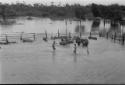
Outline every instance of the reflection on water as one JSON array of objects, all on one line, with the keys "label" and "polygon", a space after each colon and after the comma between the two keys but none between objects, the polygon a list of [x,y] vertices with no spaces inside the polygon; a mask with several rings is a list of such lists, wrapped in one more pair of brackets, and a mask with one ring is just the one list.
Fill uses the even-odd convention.
[{"label": "reflection on water", "polygon": [[53,63],[55,63],[56,51],[54,49],[52,52],[52,57]]},{"label": "reflection on water", "polygon": [[[44,33],[45,29],[48,33],[57,33],[58,29],[59,29],[61,33],[65,33],[66,31],[66,27],[65,20],[56,20],[54,21],[48,18],[34,18],[31,20],[26,20],[28,19],[24,17],[20,17],[15,19],[16,23],[12,25],[4,26],[0,26],[2,33],[15,32],[23,32],[34,33],[32,32],[39,33]],[[79,22],[75,21],[68,20],[67,23],[67,29],[68,33],[71,32],[69,33],[73,33],[75,32],[75,28],[79,25]],[[82,21],[81,24],[84,29],[82,30],[88,32],[89,32],[91,28],[92,21],[89,21],[85,20],[87,21]]]},{"label": "reflection on water", "polygon": [[74,63],[77,63],[77,57],[78,57],[77,53],[74,53],[73,56]]},{"label": "reflection on water", "polygon": [[92,28],[91,31],[93,32],[94,31],[98,31],[99,29],[100,24],[100,20],[94,20],[92,24]]},{"label": "reflection on water", "polygon": [[81,26],[77,25],[75,29],[75,32],[78,33],[79,32],[84,33],[85,31],[85,26],[83,25]]},{"label": "reflection on water", "polygon": [[[16,18],[14,21],[16,22],[11,25],[0,25],[0,29],[1,33],[6,33],[19,32],[34,33],[44,33],[46,29],[47,33],[51,34],[54,33],[52,34],[58,33],[58,29],[60,32],[61,33],[65,34],[66,32],[66,26],[67,28],[67,33],[78,33],[80,31],[83,33],[93,31],[98,31],[106,29],[104,30],[108,31],[117,30],[118,27],[117,24],[113,24],[110,22],[105,22],[105,24],[103,20],[95,20],[97,21],[87,20],[81,21],[81,27],[79,21],[75,21],[67,20],[67,27],[65,21],[66,20],[52,20],[48,18],[39,18],[33,17],[33,19],[31,20],[27,20],[27,17],[18,17],[20,18]],[[119,28],[118,31],[120,30]]]}]

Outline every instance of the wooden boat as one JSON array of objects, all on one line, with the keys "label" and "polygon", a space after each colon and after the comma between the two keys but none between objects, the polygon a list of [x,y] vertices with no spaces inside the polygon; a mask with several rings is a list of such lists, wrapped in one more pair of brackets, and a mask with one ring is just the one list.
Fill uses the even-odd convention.
[{"label": "wooden boat", "polygon": [[89,36],[88,39],[97,40],[97,37]]},{"label": "wooden boat", "polygon": [[62,38],[60,44],[61,45],[65,45],[73,43],[73,40],[70,38],[64,37],[66,38]]},{"label": "wooden boat", "polygon": [[24,38],[23,37],[22,42],[33,42],[34,40],[28,38]]}]

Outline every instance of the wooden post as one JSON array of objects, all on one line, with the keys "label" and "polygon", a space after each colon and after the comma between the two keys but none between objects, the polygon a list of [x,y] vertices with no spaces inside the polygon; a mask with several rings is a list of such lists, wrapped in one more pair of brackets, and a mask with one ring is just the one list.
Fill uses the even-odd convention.
[{"label": "wooden post", "polygon": [[106,38],[108,39],[108,31],[106,34]]},{"label": "wooden post", "polygon": [[69,31],[69,38],[71,38],[71,33]]},{"label": "wooden post", "polygon": [[60,37],[59,28],[58,30],[58,39]]},{"label": "wooden post", "polygon": [[81,18],[80,20],[80,24],[79,28],[80,34],[80,39],[82,35],[81,32]]},{"label": "wooden post", "polygon": [[45,31],[45,34],[47,40],[47,31]]},{"label": "wooden post", "polygon": [[91,36],[91,31],[90,33],[90,38]]},{"label": "wooden post", "polygon": [[112,34],[112,40],[114,40],[114,34],[112,32],[111,36]]},{"label": "wooden post", "polygon": [[21,33],[20,38],[21,41],[22,39],[22,37],[23,33]]},{"label": "wooden post", "polygon": [[7,35],[7,33],[5,37],[6,37],[6,43],[8,44],[9,43]]},{"label": "wooden post", "polygon": [[125,37],[122,33],[122,45],[124,45],[124,41]]},{"label": "wooden post", "polygon": [[114,38],[114,44],[116,40],[116,33],[115,31]]},{"label": "wooden post", "polygon": [[67,20],[65,20],[66,28],[66,37],[67,35]]},{"label": "wooden post", "polygon": [[36,40],[35,33],[33,35],[34,40]]}]

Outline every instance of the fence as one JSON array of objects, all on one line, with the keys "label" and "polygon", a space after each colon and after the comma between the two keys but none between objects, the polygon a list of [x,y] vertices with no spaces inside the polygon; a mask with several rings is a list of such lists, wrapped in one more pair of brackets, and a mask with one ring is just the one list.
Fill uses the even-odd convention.
[{"label": "fence", "polygon": [[122,34],[118,32],[107,32],[103,33],[99,33],[100,38],[101,37],[105,37],[107,39],[111,39],[114,43],[118,43],[122,45],[124,45],[125,38],[125,34],[124,33]]},{"label": "fence", "polygon": [[1,34],[0,39],[0,44],[5,44],[16,43],[20,41],[23,42],[32,42],[36,40],[36,37],[37,39],[40,35],[41,37],[45,34],[41,33],[28,33],[19,32],[15,33],[11,33]]},{"label": "fence", "polygon": [[[17,32],[15,33],[11,33],[1,34],[0,37],[0,44],[7,44],[21,42],[33,42],[37,40],[37,39],[41,39],[42,41],[43,37],[47,36],[44,34],[46,33],[29,33]],[[118,43],[117,42],[121,44],[122,45],[124,45],[125,38],[125,34],[120,35],[122,34],[115,32],[107,32],[105,33],[86,33],[82,35],[91,35],[91,36],[95,35],[101,37],[105,37],[107,39],[111,39],[114,43]],[[70,33],[70,37],[71,36],[77,35],[77,34]],[[48,37],[51,36],[53,36],[49,34]],[[54,34],[57,35],[58,38],[58,34]],[[62,35],[61,33],[60,35]]]}]

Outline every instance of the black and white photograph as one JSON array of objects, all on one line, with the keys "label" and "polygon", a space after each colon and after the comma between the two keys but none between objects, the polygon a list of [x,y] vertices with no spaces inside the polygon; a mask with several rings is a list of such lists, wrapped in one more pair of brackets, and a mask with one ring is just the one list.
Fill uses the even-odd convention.
[{"label": "black and white photograph", "polygon": [[125,84],[125,24],[125,0],[0,0],[0,84]]}]

